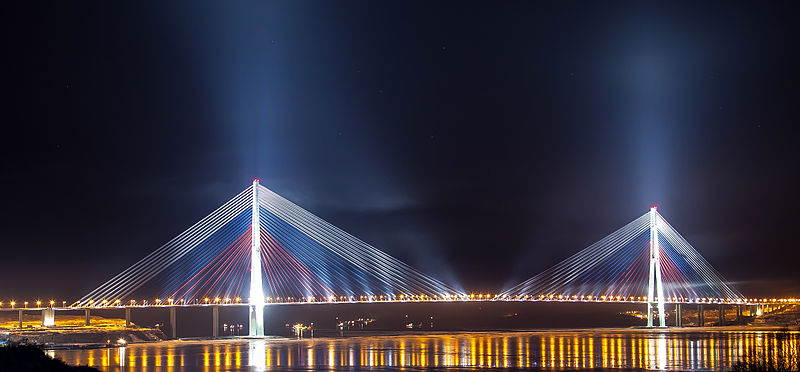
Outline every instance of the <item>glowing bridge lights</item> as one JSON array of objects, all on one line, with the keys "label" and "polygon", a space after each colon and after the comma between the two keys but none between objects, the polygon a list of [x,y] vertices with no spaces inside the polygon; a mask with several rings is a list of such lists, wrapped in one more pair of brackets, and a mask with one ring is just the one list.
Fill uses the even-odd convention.
[{"label": "glowing bridge lights", "polygon": [[[233,304],[233,295],[249,294],[247,303],[252,304],[343,302],[437,301],[467,298],[464,294],[416,270],[324,221],[264,187],[255,178],[253,184],[197,223],[146,257],[100,286],[76,302],[80,306],[105,298],[128,298],[152,279],[173,267],[194,267],[184,278],[172,277],[163,292],[168,293],[166,304]],[[350,293],[353,285],[366,289],[365,293]],[[482,299],[489,300],[499,296],[483,294]],[[339,273],[349,275],[343,280],[336,278]],[[259,306],[252,306],[253,311],[261,311]],[[188,262],[200,257],[199,262]],[[247,276],[253,285],[247,285]]]},{"label": "glowing bridge lights", "polygon": [[[650,314],[657,308],[658,317],[663,317],[663,302],[692,302],[744,303],[748,301],[725,282],[688,242],[658,214],[655,204],[649,212],[551,268],[501,293],[464,293],[418,271],[334,226],[260,185],[256,178],[253,184],[181,234],[77,301],[74,305],[82,307],[102,301],[106,307],[109,299],[123,299],[151,297],[141,289],[159,275],[185,271],[185,276],[171,277],[160,291],[168,305],[178,305],[240,304],[250,306],[252,330],[260,325],[252,321],[253,312],[263,311],[263,305],[336,302],[533,301],[647,302]],[[162,300],[157,298],[153,306],[163,306]],[[246,301],[241,301],[240,295],[248,296]]]}]

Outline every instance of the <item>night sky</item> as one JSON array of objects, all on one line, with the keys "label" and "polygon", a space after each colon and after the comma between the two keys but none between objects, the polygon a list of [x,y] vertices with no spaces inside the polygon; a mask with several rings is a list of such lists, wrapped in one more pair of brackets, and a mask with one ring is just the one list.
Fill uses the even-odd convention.
[{"label": "night sky", "polygon": [[798,224],[800,90],[800,18],[790,2],[713,3],[665,2],[389,2],[298,2],[135,3],[58,3],[40,7],[6,5],[3,14],[3,102],[0,245],[0,298],[53,298],[73,301],[143,257],[260,178],[262,184],[341,228],[433,276],[469,290],[496,291],[541,272],[658,205],[662,214],[719,271],[747,296],[800,295]]}]

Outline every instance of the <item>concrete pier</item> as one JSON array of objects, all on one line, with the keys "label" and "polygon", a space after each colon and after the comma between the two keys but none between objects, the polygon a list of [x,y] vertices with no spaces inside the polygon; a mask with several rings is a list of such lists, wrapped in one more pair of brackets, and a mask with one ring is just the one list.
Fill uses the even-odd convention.
[{"label": "concrete pier", "polygon": [[676,314],[675,322],[675,326],[677,327],[681,327],[682,325],[682,323],[681,304],[679,303],[675,305],[675,316]]},{"label": "concrete pier", "polygon": [[725,325],[725,321],[724,304],[719,304],[718,313],[719,318],[718,323],[719,326],[723,326]]},{"label": "concrete pier", "polygon": [[85,322],[85,326],[90,326],[90,309],[86,308],[87,309],[84,309]]},{"label": "concrete pier", "polygon": [[176,312],[176,308],[175,306],[171,306],[169,307],[170,319],[170,324],[172,340],[177,338],[177,333]]},{"label": "concrete pier", "polygon": [[23,310],[19,310],[18,319],[18,324],[19,328],[22,328],[23,326]]},{"label": "concrete pier", "polygon": [[704,322],[703,305],[701,304],[702,305],[698,305],[698,326],[702,327],[703,325],[704,327]]},{"label": "concrete pier", "polygon": [[126,307],[125,310],[125,323],[126,327],[130,327],[131,325],[131,309],[130,307]]},{"label": "concrete pier", "polygon": [[42,326],[47,327],[54,326],[55,324],[55,312],[53,308],[46,308],[42,309]]},{"label": "concrete pier", "polygon": [[219,306],[213,306],[212,309],[212,337],[215,338],[219,337]]}]

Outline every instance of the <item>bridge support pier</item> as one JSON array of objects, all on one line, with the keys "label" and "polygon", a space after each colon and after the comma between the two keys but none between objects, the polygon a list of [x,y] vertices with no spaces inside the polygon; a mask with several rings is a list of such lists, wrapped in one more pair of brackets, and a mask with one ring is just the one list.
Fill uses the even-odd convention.
[{"label": "bridge support pier", "polygon": [[677,303],[675,306],[675,316],[676,314],[675,322],[675,326],[677,327],[681,327],[682,325],[681,303]]},{"label": "bridge support pier", "polygon": [[704,314],[703,305],[701,304],[699,305],[698,306],[698,326],[703,327],[704,325]]},{"label": "bridge support pier", "polygon": [[18,324],[19,328],[22,328],[23,326],[23,310],[19,310],[18,319]]},{"label": "bridge support pier", "polygon": [[46,308],[42,309],[42,326],[47,327],[54,326],[55,324],[55,312],[53,308]]},{"label": "bridge support pier", "polygon": [[176,314],[176,310],[175,306],[170,306],[169,308],[170,322],[171,333],[172,339],[176,339],[177,337],[177,329]]},{"label": "bridge support pier", "polygon": [[719,318],[718,321],[718,325],[720,326],[724,326],[725,324],[725,319],[724,304],[719,304],[718,313]]},{"label": "bridge support pier", "polygon": [[126,327],[130,327],[131,325],[131,308],[129,307],[125,307],[125,325]]},{"label": "bridge support pier", "polygon": [[212,337],[215,338],[219,337],[219,306],[213,306],[212,309]]},{"label": "bridge support pier", "polygon": [[85,326],[90,326],[90,309],[86,308],[87,309],[84,309],[85,322]]},{"label": "bridge support pier", "polygon": [[736,312],[737,310],[736,317],[736,321],[737,323],[741,321],[743,316],[742,305],[736,305]]}]

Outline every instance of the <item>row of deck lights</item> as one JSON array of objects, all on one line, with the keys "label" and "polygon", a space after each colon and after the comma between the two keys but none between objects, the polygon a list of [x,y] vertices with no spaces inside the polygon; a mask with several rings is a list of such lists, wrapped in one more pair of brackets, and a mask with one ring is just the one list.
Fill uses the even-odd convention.
[{"label": "row of deck lights", "polygon": [[[241,303],[241,298],[238,297],[234,298],[219,298],[221,297],[209,298],[208,297],[201,299],[196,299],[193,301],[187,301],[184,299],[175,300],[171,298],[164,300],[157,298],[151,303],[148,303],[148,300],[142,300],[140,303],[133,299],[129,300],[128,306],[162,306],[183,305],[218,304],[237,304]],[[88,301],[88,305],[91,307],[95,306],[98,307],[113,306],[115,307],[122,306],[122,301],[118,299],[112,302],[108,300],[103,300],[98,303],[93,300]]]},{"label": "row of deck lights", "polygon": [[[554,295],[554,294],[534,296],[529,295],[512,297],[507,295],[489,294],[472,294],[468,296],[456,295],[429,296],[425,295],[385,295],[353,296],[305,297],[265,297],[265,303],[313,303],[356,302],[412,302],[435,301],[490,301],[494,300],[517,301],[576,301],[599,302],[647,302],[647,297],[639,297],[576,295]],[[238,297],[233,298],[207,297],[193,301],[183,299],[175,300],[171,298],[164,300],[157,298],[150,304],[146,299],[139,302],[130,299],[126,306],[158,306],[220,304],[241,304],[242,300]],[[689,299],[681,297],[666,298],[668,302],[693,303],[727,303],[732,304],[755,303],[799,303],[800,299],[794,298],[777,299],[757,298],[730,299],[710,298],[703,298]],[[6,302],[0,301],[0,307],[21,308],[27,308],[35,304],[35,309],[44,306],[54,307],[57,302],[53,300],[43,303],[40,299],[34,302],[24,301],[20,307],[18,302],[13,300]],[[117,300],[88,301],[88,307],[122,307],[122,300]],[[62,306],[67,308],[66,301],[61,301]]]},{"label": "row of deck lights", "polygon": [[[0,308],[7,306],[10,308],[27,308],[31,305],[35,304],[36,308],[41,308],[43,304],[42,300],[38,300],[34,302],[24,301],[21,303],[22,307],[19,307],[20,303],[14,300],[6,302],[0,300]],[[54,307],[56,303],[53,299],[48,302],[44,303],[44,306]],[[66,301],[62,301],[62,306],[66,307]]]},{"label": "row of deck lights", "polygon": [[[512,297],[505,295],[498,299],[505,300],[518,301],[522,300],[539,301],[579,301],[602,302],[647,302],[647,297],[641,296],[637,297],[633,296],[626,297],[620,296],[607,296],[603,295],[599,296],[585,295],[556,295],[552,294],[546,295],[542,294],[538,296],[525,295]],[[800,299],[794,298],[779,299],[755,298],[726,299],[718,298],[697,298],[669,297],[665,300],[670,302],[695,303],[728,303],[732,304],[753,303],[773,303],[777,302],[784,303],[795,303],[800,302]],[[658,300],[657,296],[654,301]]]},{"label": "row of deck lights", "polygon": [[[411,302],[448,300],[446,301],[465,300],[464,296],[456,295],[429,296],[425,295],[402,295],[390,295],[348,296],[310,297],[265,297],[265,303],[314,303],[337,302]],[[87,302],[88,307],[109,307],[132,306],[159,306],[217,304],[242,304],[242,299],[238,297],[234,298],[224,298],[216,297],[212,299],[207,297],[201,300],[187,301],[184,299],[175,300],[170,297],[164,300],[157,298],[150,302],[146,299],[139,302],[133,299],[123,305],[122,299],[110,300],[103,300],[99,301],[91,300]],[[10,306],[15,306],[17,302],[11,301]],[[37,307],[41,307],[41,301],[36,302]],[[66,301],[62,301],[62,305],[66,308]],[[54,301],[50,301],[50,305],[54,306]],[[25,307],[29,305],[25,300]],[[4,302],[0,302],[1,308]]]}]

